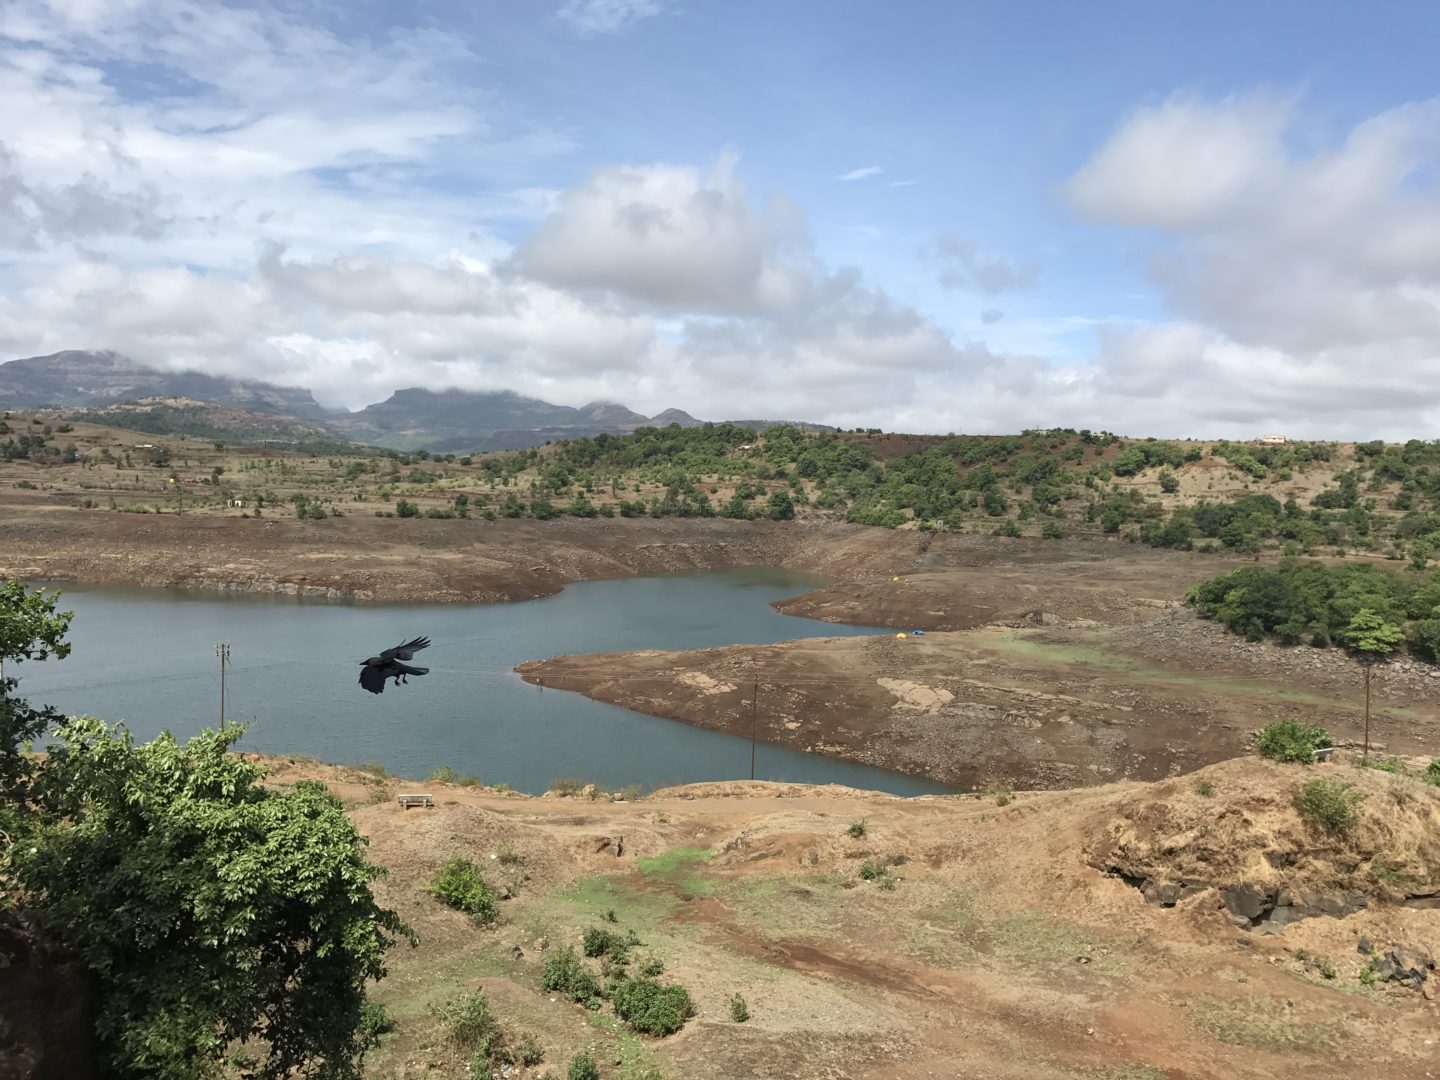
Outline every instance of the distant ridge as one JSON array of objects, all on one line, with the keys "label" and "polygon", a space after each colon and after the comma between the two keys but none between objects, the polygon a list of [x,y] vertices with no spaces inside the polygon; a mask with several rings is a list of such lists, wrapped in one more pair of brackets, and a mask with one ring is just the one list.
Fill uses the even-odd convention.
[{"label": "distant ridge", "polygon": [[147,367],[111,350],[68,350],[0,363],[0,408],[47,408],[84,413],[101,422],[108,411],[117,423],[139,430],[252,440],[332,438],[400,450],[425,449],[441,452],[523,449],[558,440],[628,433],[645,426],[698,426],[703,422],[680,409],[668,409],[650,418],[613,401],[593,401],[579,408],[557,405],[511,391],[430,390],[417,387],[401,389],[355,413],[322,408],[308,390],[187,371],[169,372]]},{"label": "distant ridge", "polygon": [[307,419],[319,419],[332,415],[315,401],[310,391],[276,386],[263,382],[208,375],[192,371],[170,372],[145,367],[113,351],[67,350],[47,355],[18,359],[0,365],[0,406],[17,407],[97,408],[144,398],[185,398],[257,412],[282,414]]}]

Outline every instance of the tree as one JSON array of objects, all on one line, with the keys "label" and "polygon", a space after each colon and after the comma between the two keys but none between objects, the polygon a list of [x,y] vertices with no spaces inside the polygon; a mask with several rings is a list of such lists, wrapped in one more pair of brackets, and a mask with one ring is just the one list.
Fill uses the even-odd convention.
[{"label": "tree", "polygon": [[789,492],[782,490],[776,490],[770,496],[768,502],[768,512],[770,517],[775,520],[788,520],[794,518],[795,514],[793,502]]},{"label": "tree", "polygon": [[267,1080],[306,1074],[342,1080],[359,1077],[361,1058],[377,1036],[377,1008],[366,1000],[366,982],[384,977],[383,954],[397,936],[415,937],[395,913],[377,906],[368,883],[384,871],[364,861],[361,838],[337,801],[320,782],[301,782],[284,795],[259,784],[264,770],[227,752],[244,730],[232,724],[180,744],[169,733],[136,748],[129,734],[90,717],[66,719],[58,731],[61,742],[39,771],[33,791],[43,820],[16,866],[29,903],[41,911],[46,930],[90,971],[99,996],[98,1033],[116,1075],[177,1080],[220,1076],[223,1058],[236,1040],[255,1039],[268,1048],[268,1058],[250,1075]]},{"label": "tree", "polygon": [[1370,720],[1370,691],[1373,669],[1376,664],[1385,662],[1405,638],[1400,628],[1388,622],[1373,610],[1365,608],[1355,614],[1346,627],[1343,639],[1364,666],[1365,685],[1364,744],[1363,757],[1368,759]]},{"label": "tree", "polygon": [[1179,481],[1177,476],[1170,468],[1166,467],[1161,469],[1159,476],[1159,481],[1162,492],[1169,494],[1177,493],[1179,489]]},{"label": "tree", "polygon": [[28,795],[33,766],[22,750],[24,745],[41,736],[48,725],[61,719],[59,712],[46,707],[36,708],[17,696],[18,679],[5,675],[5,664],[65,657],[71,648],[64,640],[74,613],[55,611],[60,594],[43,590],[28,591],[20,581],[8,580],[0,584],[0,896],[6,891],[5,879],[9,844],[18,841],[30,818],[32,809]]}]

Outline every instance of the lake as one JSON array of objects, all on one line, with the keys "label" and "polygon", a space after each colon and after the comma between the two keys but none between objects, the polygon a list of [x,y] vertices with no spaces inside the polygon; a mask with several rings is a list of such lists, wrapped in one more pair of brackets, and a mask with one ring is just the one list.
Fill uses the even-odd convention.
[{"label": "lake", "polygon": [[[543,793],[556,778],[575,777],[611,788],[749,778],[751,750],[748,740],[526,684],[510,669],[521,661],[566,654],[659,649],[679,650],[822,636],[851,636],[889,632],[780,615],[768,602],[826,584],[824,579],[775,568],[748,568],[575,584],[552,597],[515,604],[372,604],[258,595],[62,585],[61,609],[75,611],[67,660],[18,664],[22,695],[65,711],[123,723],[142,742],[167,729],[182,739],[219,719],[219,665],[214,646],[229,643],[231,663],[226,676],[226,716],[250,725],[240,748],[266,753],[310,755],[335,764],[378,762],[397,775],[419,779],[441,765],[528,793]],[[950,791],[937,783],[761,742],[756,749],[756,779],[842,784],[909,795]],[[432,672],[376,696],[357,685],[361,659],[420,634],[433,643],[412,662]]]}]

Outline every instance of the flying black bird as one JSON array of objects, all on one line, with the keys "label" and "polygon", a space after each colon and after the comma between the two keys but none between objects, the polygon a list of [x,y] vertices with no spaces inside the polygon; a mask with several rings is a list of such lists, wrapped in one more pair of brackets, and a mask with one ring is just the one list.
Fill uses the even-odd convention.
[{"label": "flying black bird", "polygon": [[383,693],[386,680],[393,677],[398,685],[410,675],[420,676],[428,673],[428,668],[411,666],[402,662],[412,660],[416,652],[427,647],[430,643],[428,637],[419,637],[385,651],[360,662],[363,668],[358,681],[363,688],[374,694]]}]

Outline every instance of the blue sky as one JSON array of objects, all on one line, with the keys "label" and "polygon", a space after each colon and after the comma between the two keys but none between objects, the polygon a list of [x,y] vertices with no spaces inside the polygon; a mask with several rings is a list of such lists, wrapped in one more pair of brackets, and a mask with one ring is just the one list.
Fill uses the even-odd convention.
[{"label": "blue sky", "polygon": [[323,402],[357,407],[407,385],[507,388],[576,405],[601,396],[650,412],[674,405],[706,417],[769,414],[915,430],[1000,431],[1051,423],[1146,434],[1251,435],[1257,426],[1330,437],[1432,435],[1440,414],[1440,96],[1430,48],[1440,35],[1440,10],[1429,4],[995,4],[526,0],[484,3],[205,5],[179,0],[20,0],[0,5],[0,89],[16,106],[0,126],[0,355],[112,346],[144,361],[311,385]]}]

